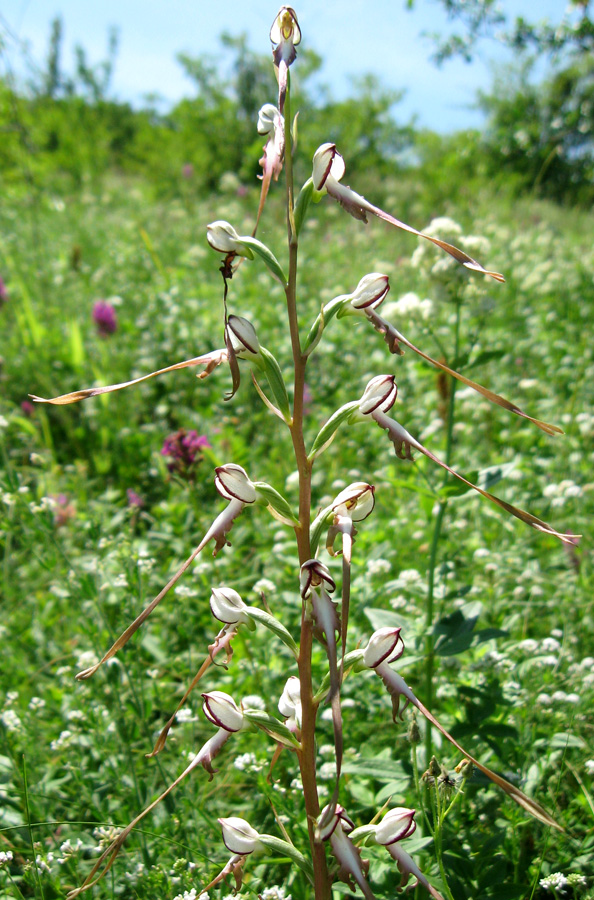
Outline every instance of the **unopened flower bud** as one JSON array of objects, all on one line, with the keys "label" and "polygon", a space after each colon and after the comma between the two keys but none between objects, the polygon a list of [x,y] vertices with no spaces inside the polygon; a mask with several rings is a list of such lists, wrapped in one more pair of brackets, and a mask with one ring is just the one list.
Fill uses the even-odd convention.
[{"label": "unopened flower bud", "polygon": [[301,728],[301,711],[300,682],[298,677],[294,676],[290,676],[286,683],[282,694],[278,703],[278,708],[281,714],[288,720],[287,724],[290,729],[292,725],[297,728]]},{"label": "unopened flower bud", "polygon": [[400,635],[401,627],[385,627],[375,632],[370,639],[364,653],[364,664],[370,668],[375,668],[384,662],[392,662],[398,659],[404,651],[404,643]]},{"label": "unopened flower bud", "polygon": [[260,135],[272,134],[278,126],[282,125],[283,119],[277,107],[272,104],[268,103],[263,105],[258,113],[258,119],[257,130]]},{"label": "unopened flower bud", "polygon": [[263,848],[259,834],[247,821],[239,817],[230,817],[226,818],[219,818],[218,821],[222,829],[222,836],[226,847],[231,853],[239,855],[248,855],[255,851]]},{"label": "unopened flower bud", "polygon": [[397,807],[388,811],[376,828],[375,837],[377,843],[386,846],[406,838],[412,835],[416,829],[416,823],[414,820],[415,810],[401,807]]},{"label": "unopened flower bud", "polygon": [[231,696],[221,691],[211,691],[213,692],[201,694],[204,700],[203,710],[205,715],[212,724],[229,732],[237,732],[243,727],[244,723],[243,713],[237,705]]},{"label": "unopened flower bud", "polygon": [[260,347],[256,332],[252,324],[246,318],[235,315],[229,315],[227,322],[227,326],[230,332],[234,351],[240,356],[246,356],[257,357],[260,353]]},{"label": "unopened flower bud", "polygon": [[338,494],[332,505],[332,510],[338,515],[343,515],[348,516],[354,521],[360,521],[368,517],[373,510],[375,504],[374,493],[375,488],[373,486],[363,482],[358,482],[350,485]]},{"label": "unopened flower bud", "polygon": [[227,254],[232,253],[252,259],[253,259],[253,251],[241,241],[240,237],[231,224],[225,221],[220,220],[212,223],[207,226],[207,238],[208,242],[213,249],[219,252]]},{"label": "unopened flower bud", "polygon": [[362,414],[367,415],[379,410],[380,411],[386,413],[392,408],[397,397],[398,389],[393,375],[386,374],[374,377],[367,385],[363,395],[359,403],[359,409]]},{"label": "unopened flower bud", "polygon": [[473,774],[474,770],[474,766],[472,762],[465,758],[455,767],[455,771],[465,780],[469,779]]},{"label": "unopened flower bud", "polygon": [[350,296],[350,305],[353,311],[363,311],[377,308],[383,301],[390,289],[389,280],[388,276],[380,273],[370,273],[362,278],[356,288]]},{"label": "unopened flower bud", "polygon": [[438,778],[441,773],[441,767],[438,761],[435,756],[432,756],[429,765],[427,769],[423,774],[422,779],[430,782],[435,779]]},{"label": "unopened flower bud", "polygon": [[315,153],[313,159],[313,170],[312,177],[314,189],[319,192],[324,191],[327,179],[331,177],[339,182],[345,171],[345,165],[343,157],[337,152],[335,144],[329,143],[325,143],[318,148]]},{"label": "unopened flower bud", "polygon": [[336,585],[327,567],[323,563],[316,559],[312,559],[305,562],[301,567],[300,580],[301,597],[304,599],[309,594],[312,587],[317,587],[322,585],[327,592],[331,593],[335,591]]},{"label": "unopened flower bud", "polygon": [[410,722],[407,735],[409,742],[414,745],[421,743],[421,736],[419,728],[415,717],[413,717]]},{"label": "unopened flower bud", "polygon": [[236,464],[231,463],[215,468],[215,486],[221,495],[228,500],[237,499],[244,503],[251,503],[255,502],[257,496],[255,487],[242,467]]},{"label": "unopened flower bud", "polygon": [[231,588],[224,587],[220,588],[213,588],[211,593],[210,606],[213,616],[220,621],[226,624],[239,624],[249,621],[249,617],[247,613],[248,608],[238,593],[238,592]]}]

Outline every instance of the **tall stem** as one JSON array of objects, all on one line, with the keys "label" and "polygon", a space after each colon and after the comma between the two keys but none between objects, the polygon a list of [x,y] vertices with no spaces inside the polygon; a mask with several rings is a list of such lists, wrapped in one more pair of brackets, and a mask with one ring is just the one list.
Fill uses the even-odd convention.
[{"label": "tall stem", "polygon": [[[293,414],[290,428],[299,479],[299,526],[295,527],[300,566],[312,557],[309,534],[311,509],[311,480],[312,464],[307,457],[303,432],[304,389],[307,358],[302,353],[299,333],[296,291],[297,285],[298,239],[295,224],[292,155],[290,89],[289,80],[285,103],[285,164],[287,195],[287,221],[289,260],[288,282],[285,289],[294,367],[294,393]],[[302,709],[301,748],[298,752],[314,874],[314,900],[331,900],[331,888],[324,845],[315,839],[315,826],[320,810],[316,778],[315,733],[317,706],[313,701],[312,668],[313,623],[305,601],[302,606],[301,633],[298,666]]]},{"label": "tall stem", "polygon": [[[440,539],[447,501],[440,501],[438,507],[432,537],[430,551],[425,628],[426,635],[425,642],[426,667],[425,694],[425,705],[431,710],[433,703],[433,693],[435,663],[434,638],[432,632],[434,614],[435,580],[438,546]],[[449,395],[445,459],[446,463],[450,466],[452,457],[455,401],[457,381],[449,376]],[[456,300],[454,367],[459,356],[461,305],[460,301]],[[427,723],[425,735],[425,747],[426,765],[428,765],[433,753],[432,734],[431,725]],[[446,471],[442,484],[446,485],[450,476]]]}]

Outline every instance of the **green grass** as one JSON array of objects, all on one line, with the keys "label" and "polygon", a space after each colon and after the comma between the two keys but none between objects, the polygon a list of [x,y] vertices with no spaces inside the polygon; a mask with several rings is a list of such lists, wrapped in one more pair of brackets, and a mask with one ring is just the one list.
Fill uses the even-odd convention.
[{"label": "green grass", "polygon": [[[289,441],[261,405],[245,368],[239,394],[225,403],[231,379],[222,367],[202,382],[189,369],[73,406],[20,408],[29,392],[43,396],[127,379],[222,345],[222,288],[217,259],[204,242],[207,221],[228,218],[241,233],[250,229],[255,195],[239,198],[232,189],[199,203],[153,201],[145,184],[112,179],[100,191],[60,197],[42,193],[34,200],[6,194],[0,214],[0,271],[11,299],[0,309],[2,332],[0,467],[3,664],[0,668],[0,850],[14,855],[0,870],[0,896],[56,898],[85,879],[108,828],[125,825],[176,777],[210,734],[197,691],[160,757],[145,758],[217,633],[208,606],[211,585],[233,585],[249,604],[261,603],[253,587],[264,577],[269,608],[295,633],[300,613],[293,534],[261,508],[247,509],[231,531],[232,544],[214,560],[208,551],[114,661],[87,683],[74,681],[74,673],[102,654],[195,547],[221,505],[211,477],[214,464],[234,461],[296,501]],[[464,475],[491,466],[507,466],[495,493],[565,530],[584,534],[578,547],[567,549],[471,495],[456,496],[448,503],[440,542],[435,592],[438,645],[434,711],[473,753],[539,799],[566,829],[553,836],[475,774],[444,826],[445,867],[455,899],[551,897],[538,880],[553,872],[591,876],[594,865],[594,773],[591,712],[594,699],[594,619],[592,611],[592,509],[594,218],[586,213],[485,192],[440,211],[491,243],[481,260],[506,275],[506,285],[463,286],[460,366],[469,376],[515,401],[530,414],[561,425],[566,435],[554,439],[464,390],[457,397],[452,465]],[[428,560],[441,475],[424,459],[403,463],[380,430],[362,425],[341,431],[314,473],[314,503],[321,507],[351,480],[368,480],[377,486],[375,514],[360,525],[355,547],[350,649],[387,621],[401,623],[407,650],[401,671],[422,699]],[[131,837],[110,875],[93,891],[96,897],[174,897],[208,882],[227,860],[216,817],[241,814],[260,830],[279,835],[274,809],[302,851],[307,841],[296,763],[286,750],[268,779],[272,742],[252,733],[236,735],[222,751],[214,780],[198,769]],[[323,302],[352,289],[367,271],[385,271],[392,279],[388,305],[411,291],[434,302],[430,318],[396,307],[392,320],[407,337],[433,355],[453,361],[452,305],[426,271],[411,264],[415,238],[351,220],[327,199],[312,211],[301,242],[301,325],[305,332]],[[413,354],[391,358],[381,338],[362,321],[347,318],[330,324],[309,375],[308,440],[337,406],[360,396],[370,376],[392,371],[400,385],[395,417],[439,455],[444,454],[447,386]],[[357,675],[346,681],[344,805],[358,826],[369,821],[383,804],[418,806],[405,719],[392,724],[389,700],[374,678]],[[199,688],[263,696],[272,715],[293,662],[281,643],[260,630],[238,634],[230,666],[212,670]],[[243,263],[230,285],[229,311],[248,316],[288,374],[290,361],[282,292],[258,262]],[[166,437],[182,427],[207,435],[211,447],[189,481],[170,477],[160,451]],[[283,884],[295,900],[306,900],[307,888],[285,858],[250,859],[241,896],[254,897],[267,886]],[[421,228],[436,212],[414,185],[394,183],[386,208]],[[370,876],[377,898],[393,897],[399,880],[383,851],[369,849]],[[284,263],[282,209],[273,195],[260,236]],[[115,297],[119,328],[112,336],[100,338],[91,317],[93,301]],[[320,764],[332,787],[331,720],[321,719]],[[429,844],[416,856],[439,887],[433,850]],[[448,745],[435,745],[439,761],[451,769],[460,761]],[[142,496],[142,508],[128,505],[129,488]],[[319,679],[325,672],[321,647],[315,659]],[[231,884],[213,890],[212,897],[227,897]]]}]

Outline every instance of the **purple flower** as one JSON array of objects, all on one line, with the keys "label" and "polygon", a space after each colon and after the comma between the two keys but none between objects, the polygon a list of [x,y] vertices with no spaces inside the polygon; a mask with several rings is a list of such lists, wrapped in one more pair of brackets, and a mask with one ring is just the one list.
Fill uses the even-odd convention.
[{"label": "purple flower", "polygon": [[135,508],[142,508],[144,505],[144,501],[142,497],[136,492],[132,489],[128,488],[126,493],[127,493],[128,506]]},{"label": "purple flower", "polygon": [[23,400],[20,405],[22,412],[27,418],[31,418],[33,416],[35,409],[33,404],[27,400]]},{"label": "purple flower", "polygon": [[0,307],[5,303],[7,303],[9,299],[8,292],[4,280],[0,276]]},{"label": "purple flower", "polygon": [[194,166],[190,163],[186,163],[182,168],[182,175],[184,179],[189,180],[193,178],[194,172]]},{"label": "purple flower", "polygon": [[167,465],[168,470],[183,477],[188,477],[193,466],[200,462],[202,457],[201,450],[211,446],[207,438],[193,430],[187,431],[183,428],[166,438],[161,451],[161,455],[172,458]]},{"label": "purple flower", "polygon": [[93,306],[92,317],[97,329],[99,335],[105,337],[113,333],[117,330],[117,317],[114,307],[108,302],[104,300],[97,300]]},{"label": "purple flower", "polygon": [[66,495],[61,493],[50,497],[54,502],[54,523],[57,528],[65,526],[70,520],[76,516],[76,508]]}]

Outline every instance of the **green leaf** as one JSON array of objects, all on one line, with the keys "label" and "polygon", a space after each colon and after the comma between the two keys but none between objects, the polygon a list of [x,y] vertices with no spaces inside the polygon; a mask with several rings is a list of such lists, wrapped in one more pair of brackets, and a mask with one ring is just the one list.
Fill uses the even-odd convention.
[{"label": "green leaf", "polygon": [[298,655],[298,648],[293,638],[290,633],[283,624],[274,617],[265,611],[256,607],[252,607],[248,609],[248,614],[251,620],[260,624],[272,631],[288,648],[296,659]]},{"label": "green leaf", "polygon": [[259,255],[276,279],[280,281],[284,287],[287,283],[287,278],[280,264],[268,247],[258,240],[250,236],[242,236],[240,238],[241,242]]},{"label": "green leaf", "polygon": [[260,357],[263,369],[265,373],[275,400],[278,407],[287,421],[291,419],[291,414],[289,400],[286,388],[280,367],[275,357],[265,348],[260,346]]},{"label": "green leaf", "polygon": [[311,327],[303,348],[303,353],[308,354],[312,352],[318,344],[322,334],[327,325],[349,300],[348,295],[340,295],[324,306]]},{"label": "green leaf", "polygon": [[497,349],[493,350],[485,351],[481,353],[466,366],[466,371],[474,367],[483,365],[491,361],[500,359],[506,355],[507,351],[503,349]]},{"label": "green leaf", "polygon": [[260,496],[285,520],[287,520],[287,524],[299,525],[299,520],[294,513],[289,503],[279,492],[270,485],[264,482],[256,482],[255,486]]},{"label": "green leaf", "polygon": [[267,834],[260,834],[259,839],[266,847],[288,857],[303,871],[308,875],[313,877],[313,868],[311,862],[299,851],[291,844],[275,836]]},{"label": "green leaf", "polygon": [[244,717],[250,722],[259,728],[264,731],[276,741],[292,749],[300,749],[300,744],[286,725],[268,714],[261,710],[249,709],[244,712]]},{"label": "green leaf", "polygon": [[297,235],[299,235],[309,208],[313,194],[313,179],[310,177],[303,186],[296,201],[294,209],[294,216]]},{"label": "green leaf", "polygon": [[344,762],[342,768],[343,773],[353,774],[363,777],[369,777],[381,782],[386,782],[398,780],[408,779],[401,762],[384,757],[377,757],[369,758],[361,757],[357,759]]},{"label": "green leaf", "polygon": [[322,533],[326,527],[328,528],[333,517],[333,513],[331,507],[325,507],[318,515],[310,527],[310,541],[312,556],[316,556]]},{"label": "green leaf", "polygon": [[308,459],[312,460],[321,452],[332,439],[338,428],[359,408],[359,401],[351,401],[333,413],[317,435],[308,454]]},{"label": "green leaf", "polygon": [[548,746],[554,749],[565,749],[565,747],[579,748],[583,748],[586,746],[586,742],[580,737],[574,734],[561,732],[553,735]]}]

